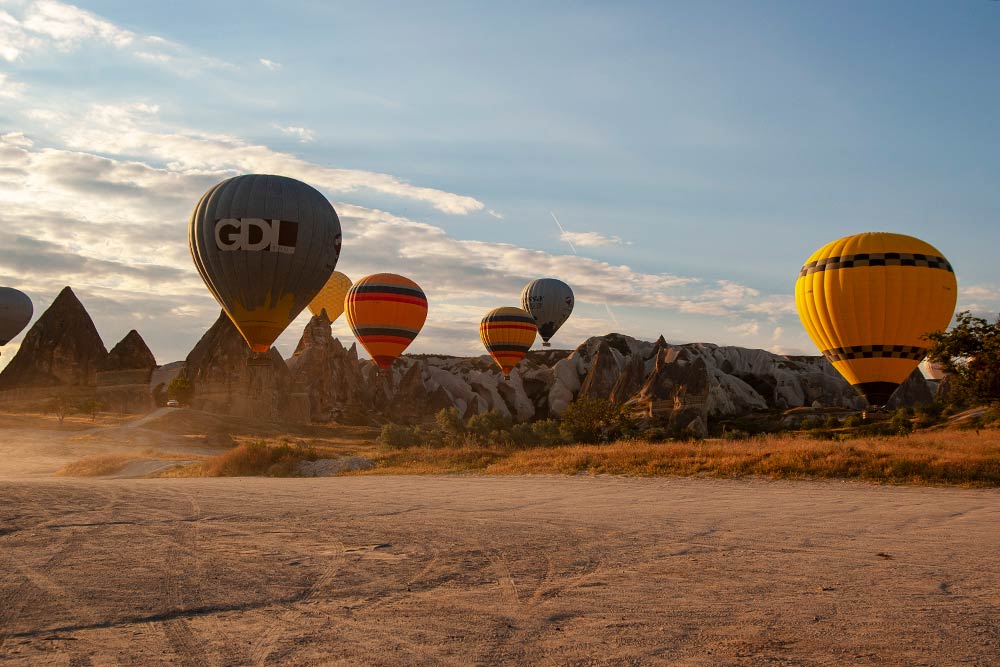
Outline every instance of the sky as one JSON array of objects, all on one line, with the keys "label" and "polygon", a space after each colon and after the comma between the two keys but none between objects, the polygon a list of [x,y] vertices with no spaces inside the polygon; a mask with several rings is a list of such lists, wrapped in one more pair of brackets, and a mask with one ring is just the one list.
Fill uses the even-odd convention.
[{"label": "sky", "polygon": [[[162,364],[184,358],[220,311],[192,264],[187,244],[187,221],[201,193],[224,178],[243,173],[277,173],[304,180],[327,195],[340,216],[345,237],[338,269],[353,278],[388,270],[419,282],[430,300],[427,324],[410,351],[481,354],[477,323],[488,309],[518,304],[521,287],[536,277],[553,276],[570,283],[578,297],[575,312],[552,343],[570,349],[590,336],[616,331],[644,339],[740,345],[791,354],[816,353],[794,311],[794,283],[804,259],[828,241],[863,231],[891,231],[915,235],[935,245],[954,264],[960,286],[959,309],[993,317],[1000,309],[1000,76],[1000,2],[993,0],[844,2],[420,2],[177,2],[0,0],[0,283],[29,293],[38,318],[65,284],[74,287],[109,348],[134,327]],[[276,344],[289,357],[308,318],[302,314]],[[20,336],[2,350],[0,367],[14,355]],[[342,318],[333,330],[345,343],[353,340]]]}]

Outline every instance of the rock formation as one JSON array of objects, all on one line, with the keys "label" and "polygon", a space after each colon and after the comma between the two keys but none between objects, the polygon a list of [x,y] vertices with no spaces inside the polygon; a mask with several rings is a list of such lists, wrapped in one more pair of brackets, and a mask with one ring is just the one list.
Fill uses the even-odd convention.
[{"label": "rock formation", "polygon": [[141,413],[149,411],[154,407],[152,395],[150,391],[150,380],[156,365],[155,358],[142,338],[136,330],[131,330],[110,352],[100,364],[96,375],[97,397],[108,409],[122,413]]},{"label": "rock formation", "polygon": [[370,409],[372,398],[372,389],[365,380],[355,343],[348,350],[331,334],[331,323],[324,312],[320,315],[312,317],[306,326],[294,353],[286,362],[293,381],[303,386],[308,394],[311,419],[315,421],[340,421],[361,416]]},{"label": "rock formation", "polygon": [[[332,336],[330,321],[322,315],[310,319],[292,357],[285,362],[274,348],[266,355],[254,355],[224,312],[191,350],[185,361],[159,367],[138,332],[132,331],[108,353],[83,305],[67,286],[33,326],[10,364],[0,375],[0,393],[6,402],[46,399],[55,392],[83,400],[96,395],[114,411],[141,412],[152,407],[152,394],[164,399],[167,386],[181,373],[194,385],[192,407],[213,412],[291,422],[324,421],[371,424],[386,422],[416,423],[430,419],[441,409],[454,408],[465,418],[495,410],[519,422],[560,416],[579,397],[605,399],[626,406],[633,414],[674,432],[703,436],[713,420],[806,406],[860,410],[865,403],[823,357],[777,355],[766,351],[699,343],[672,346],[662,338],[650,343],[616,333],[590,338],[572,351],[547,349],[530,352],[505,382],[489,356],[403,355],[387,373],[379,374],[373,362],[359,359],[355,345],[348,349]],[[891,399],[890,408],[932,401],[928,383],[916,371]]]},{"label": "rock formation", "polygon": [[32,394],[31,390],[46,388],[77,391],[94,388],[98,369],[108,353],[88,312],[68,285],[59,294],[53,302],[26,334],[17,353],[0,375],[0,390],[5,390],[5,398],[9,399]]},{"label": "rock formation", "polygon": [[220,312],[219,318],[203,336],[188,355],[183,372],[194,388],[193,408],[218,413],[291,422],[307,422],[310,418],[308,390],[295,384],[287,366],[275,348],[265,355],[254,355],[225,312]]}]

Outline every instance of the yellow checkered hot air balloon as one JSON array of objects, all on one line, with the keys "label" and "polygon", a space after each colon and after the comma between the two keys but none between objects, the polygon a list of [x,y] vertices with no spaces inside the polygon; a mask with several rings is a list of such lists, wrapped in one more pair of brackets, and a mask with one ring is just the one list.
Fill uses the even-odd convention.
[{"label": "yellow checkered hot air balloon", "polygon": [[503,372],[504,379],[508,379],[511,371],[530,349],[537,332],[537,327],[534,317],[526,311],[515,307],[501,307],[491,311],[481,320],[480,331],[481,339],[486,348]]},{"label": "yellow checkered hot air balloon", "polygon": [[308,308],[313,315],[318,315],[325,310],[327,318],[332,322],[338,319],[344,311],[346,293],[353,284],[349,277],[338,271],[334,271],[327,282],[309,304]]},{"label": "yellow checkered hot air balloon", "polygon": [[914,237],[891,233],[861,233],[829,243],[812,254],[800,271],[795,290],[797,309],[806,331],[825,357],[874,406],[884,406],[898,386],[910,375],[927,353],[927,334],[944,330],[953,317],[957,295],[957,285],[952,266],[935,247]]},{"label": "yellow checkered hot air balloon", "polygon": [[345,311],[348,322],[355,336],[382,371],[389,369],[394,361],[416,337],[425,322],[428,306],[425,294],[415,282],[405,277],[389,273],[380,273],[364,277],[350,287],[345,298]]}]

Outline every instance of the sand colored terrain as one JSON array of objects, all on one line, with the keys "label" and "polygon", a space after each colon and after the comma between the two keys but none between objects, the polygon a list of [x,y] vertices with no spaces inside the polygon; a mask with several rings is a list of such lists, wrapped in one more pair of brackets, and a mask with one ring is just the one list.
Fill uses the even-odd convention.
[{"label": "sand colored terrain", "polygon": [[63,428],[7,419],[0,437],[0,666],[173,665],[184,667],[255,665],[1000,665],[1000,490],[871,486],[854,483],[572,476],[374,476],[307,479],[89,479],[52,477],[53,472],[78,456],[140,446],[183,456],[215,451],[203,442],[187,443],[183,428],[150,433],[150,423],[93,430],[83,421]]}]

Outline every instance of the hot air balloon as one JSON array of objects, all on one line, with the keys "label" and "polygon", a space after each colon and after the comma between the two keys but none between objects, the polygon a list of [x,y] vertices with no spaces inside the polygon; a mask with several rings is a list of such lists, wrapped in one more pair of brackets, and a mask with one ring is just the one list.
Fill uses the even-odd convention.
[{"label": "hot air balloon", "polygon": [[380,273],[364,277],[349,288],[346,295],[344,308],[348,322],[355,336],[379,367],[381,373],[389,369],[394,361],[416,337],[425,322],[428,306],[425,294],[415,282],[405,277],[390,273]]},{"label": "hot air balloon", "polygon": [[560,280],[549,278],[533,280],[523,290],[521,296],[522,308],[533,316],[538,326],[538,332],[543,340],[543,347],[550,347],[549,340],[569,317],[572,312],[574,304],[574,296],[570,287]]},{"label": "hot air balloon", "polygon": [[796,302],[799,315],[811,339],[839,372],[875,407],[884,406],[895,389],[910,375],[927,353],[927,334],[944,330],[953,316],[957,297],[957,285],[952,266],[936,248],[916,238],[894,233],[864,233],[843,238],[825,245],[810,256],[800,272],[796,285]]},{"label": "hot air balloon", "polygon": [[19,290],[7,287],[0,287],[0,346],[5,345],[22,331],[30,321],[33,313],[33,307],[30,298]]},{"label": "hot air balloon", "polygon": [[337,214],[327,199],[311,186],[291,178],[271,175],[243,175],[222,181],[203,195],[194,210],[189,225],[189,244],[194,263],[206,284],[255,353],[264,353],[288,325],[307,305],[329,278],[336,265],[341,249],[341,227]]},{"label": "hot air balloon", "polygon": [[318,315],[325,310],[327,318],[333,323],[344,311],[345,297],[352,283],[348,276],[338,271],[334,271],[327,282],[309,304],[308,308],[313,315]]},{"label": "hot air balloon", "polygon": [[508,379],[511,371],[530,349],[537,332],[537,326],[531,314],[519,308],[511,307],[501,307],[490,311],[482,320],[480,326],[480,336],[486,348],[503,372],[504,379]]}]

